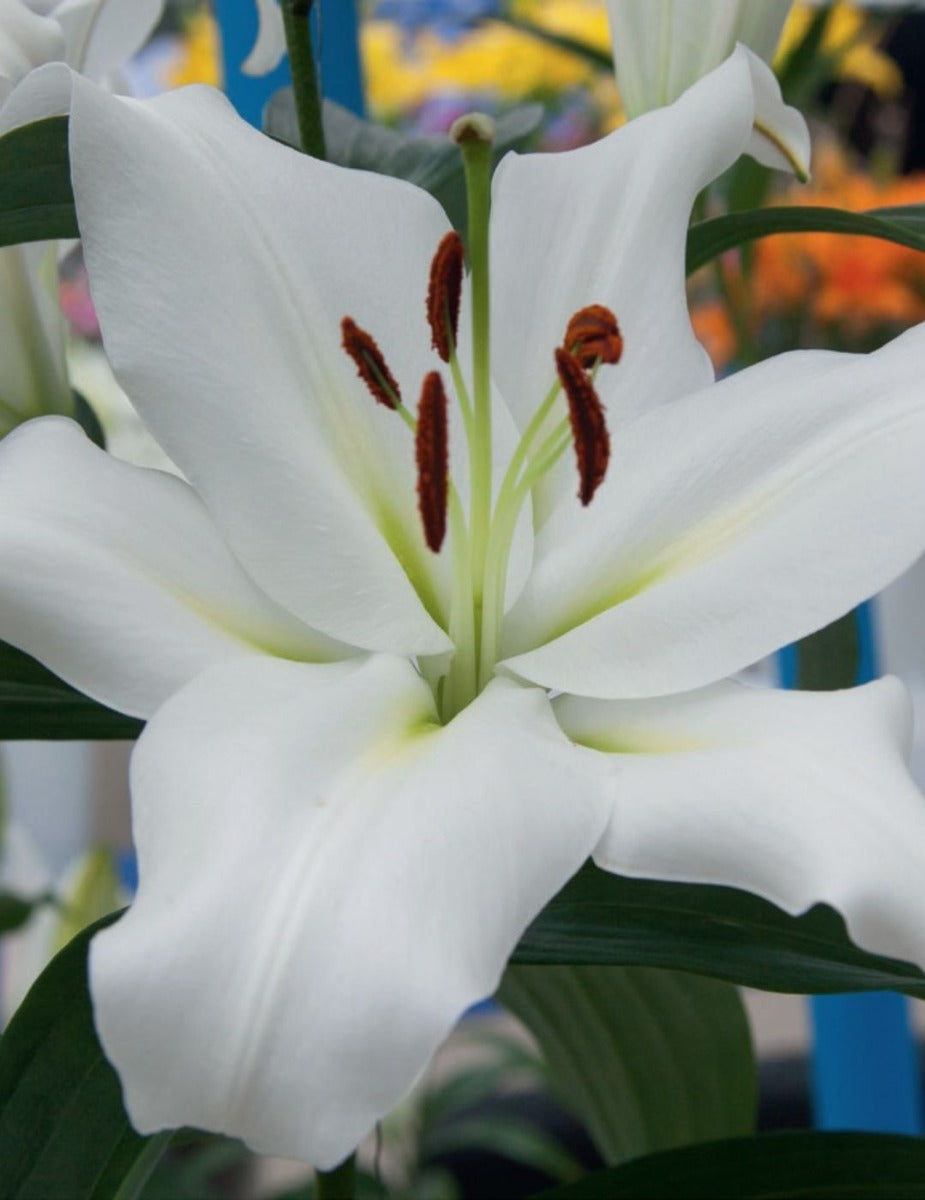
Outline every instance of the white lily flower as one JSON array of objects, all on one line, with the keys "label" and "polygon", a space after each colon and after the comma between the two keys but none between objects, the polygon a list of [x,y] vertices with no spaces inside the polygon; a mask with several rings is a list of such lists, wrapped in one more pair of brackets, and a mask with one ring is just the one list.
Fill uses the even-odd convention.
[{"label": "white lily flower", "polygon": [[[37,72],[31,79],[47,79],[49,87],[24,88],[12,102],[6,103],[16,83],[41,64],[61,62],[109,87],[121,86],[121,65],[144,44],[161,13],[164,0],[0,0],[0,132],[27,121],[66,111],[69,88],[63,74]],[[57,271],[58,243],[0,247],[0,437],[28,418],[45,413],[70,413],[73,409],[66,362],[66,326],[59,308]]]},{"label": "white lily flower", "polygon": [[749,48],[757,56],[750,60],[756,99],[756,121],[749,152],[763,164],[780,169],[792,169],[801,179],[809,176],[809,141],[801,115],[782,103],[769,63],[792,5],[789,0],[606,0],[615,67],[622,100],[629,118],[675,101],[687,88],[725,60],[739,42]]},{"label": "white lily flower", "polygon": [[275,69],[286,52],[286,44],[282,13],[278,0],[256,0],[258,23],[257,39],[250,53],[240,68],[246,74],[254,76],[264,75]]},{"label": "white lily flower", "polygon": [[[754,74],[743,49],[675,102],[574,153],[506,158],[495,174],[487,229],[487,160],[475,118],[467,126],[475,196],[458,347],[452,334],[460,249],[437,202],[402,181],[335,167],[286,150],[244,125],[219,95],[198,87],[137,104],[74,80],[71,125],[74,190],[94,297],[115,373],[186,480],[116,462],[60,417],[31,423],[0,444],[0,633],[98,700],[150,719],[132,760],[132,791],[141,885],[129,914],[93,941],[90,969],[97,1028],[139,1130],[191,1124],[242,1136],[256,1149],[335,1166],[406,1092],[464,1008],[492,991],[525,926],[589,856],[623,872],[746,886],[793,913],[819,900],[837,905],[860,945],[925,964],[925,805],[904,770],[908,707],[893,681],[833,696],[766,693],[719,681],[772,650],[836,617],[900,572],[925,545],[925,414],[920,383],[925,328],[872,355],[788,354],[716,385],[685,308],[683,256],[692,199],[749,145],[756,113]],[[395,400],[421,394],[418,420]]]}]

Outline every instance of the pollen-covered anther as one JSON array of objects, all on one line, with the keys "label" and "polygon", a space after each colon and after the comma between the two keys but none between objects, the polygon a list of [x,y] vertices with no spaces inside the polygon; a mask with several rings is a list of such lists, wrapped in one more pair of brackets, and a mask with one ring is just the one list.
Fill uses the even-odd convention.
[{"label": "pollen-covered anther", "polygon": [[588,505],[605,476],[610,454],[610,443],[602,404],[579,359],[563,348],[556,348],[555,355],[557,373],[568,402],[569,417],[576,454],[580,483],[578,495],[583,505]]},{"label": "pollen-covered anther", "polygon": [[392,410],[396,409],[401,400],[400,390],[375,339],[348,316],[344,316],[341,321],[342,343],[343,348],[356,365],[358,374],[376,400]]},{"label": "pollen-covered anther", "polygon": [[427,546],[435,553],[440,550],[446,533],[449,475],[447,400],[443,382],[438,372],[430,372],[424,380],[419,404],[415,440],[418,502]]},{"label": "pollen-covered anther", "polygon": [[600,304],[591,304],[577,311],[569,320],[562,346],[576,358],[585,370],[590,369],[598,362],[612,365],[619,362],[623,352],[623,340],[616,317],[610,309]]},{"label": "pollen-covered anther", "polygon": [[463,274],[464,254],[462,241],[456,231],[450,231],[441,239],[431,264],[427,300],[427,317],[431,332],[433,347],[444,362],[448,362],[456,342]]}]

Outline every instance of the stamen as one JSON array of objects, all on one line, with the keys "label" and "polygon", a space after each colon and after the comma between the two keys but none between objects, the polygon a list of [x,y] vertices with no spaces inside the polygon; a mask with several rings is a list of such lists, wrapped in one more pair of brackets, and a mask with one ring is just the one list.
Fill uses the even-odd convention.
[{"label": "stamen", "polygon": [[388,367],[382,353],[373,337],[359,326],[348,315],[341,320],[342,342],[343,348],[357,366],[358,374],[376,400],[394,411],[401,402],[400,389]]},{"label": "stamen", "polygon": [[447,401],[443,383],[439,373],[431,372],[425,377],[419,402],[415,444],[418,474],[417,491],[426,544],[433,553],[439,552],[446,533],[449,471]]},{"label": "stamen", "polygon": [[579,359],[563,348],[556,348],[555,355],[557,373],[568,401],[569,416],[576,453],[580,481],[579,496],[583,505],[587,507],[604,478],[609,460],[610,448],[603,407],[598,396]]},{"label": "stamen", "polygon": [[569,320],[562,346],[576,358],[586,370],[591,369],[597,361],[608,364],[617,364],[622,356],[623,340],[615,315],[605,305],[591,304],[577,311]]},{"label": "stamen", "polygon": [[457,337],[464,255],[462,242],[456,231],[450,231],[441,239],[431,264],[427,300],[427,317],[431,330],[433,347],[444,362],[448,363]]}]

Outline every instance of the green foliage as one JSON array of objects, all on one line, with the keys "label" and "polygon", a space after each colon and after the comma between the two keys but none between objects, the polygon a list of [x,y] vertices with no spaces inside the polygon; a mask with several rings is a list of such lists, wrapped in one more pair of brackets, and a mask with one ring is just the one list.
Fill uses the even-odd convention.
[{"label": "green foliage", "polygon": [[541,1194],[536,1200],[693,1200],[882,1200],[925,1200],[925,1139],[880,1134],[799,1132],[707,1143],[652,1155]]},{"label": "green foliage", "polygon": [[15,129],[0,138],[0,246],[31,241],[77,236],[77,225],[70,180],[68,152],[68,125],[66,117],[52,117]]},{"label": "green foliage", "polygon": [[600,964],[672,967],[771,991],[806,993],[890,989],[925,998],[925,976],[913,965],[870,954],[856,948],[847,936],[842,918],[822,904],[794,918],[757,896],[731,888],[633,879],[615,876],[588,864],[566,885],[529,927],[512,957],[518,963]]},{"label": "green foliage", "polygon": [[[455,143],[441,135],[409,135],[363,120],[345,108],[325,100],[323,118],[328,160],[342,166],[370,171],[406,180],[427,191],[441,203],[454,227],[465,235],[466,213],[465,182],[461,155]],[[541,105],[534,104],[517,108],[497,118],[493,157],[495,162],[509,150],[521,148],[528,143],[542,120],[543,111]],[[269,135],[290,145],[298,145],[298,132],[291,89],[285,88],[276,93],[268,103],[264,116],[265,129]]]},{"label": "green foliage", "polygon": [[498,1000],[518,1016],[535,1036],[547,1062],[551,1088],[586,1126],[605,1162],[613,1164],[673,1146],[752,1133],[757,1101],[757,1078],[747,1018],[736,989],[724,983],[674,971],[616,967],[513,967],[508,968],[498,993]]},{"label": "green foliage", "polygon": [[94,1028],[86,974],[87,947],[91,936],[113,918],[108,918],[80,934],[53,961],[36,982],[0,1040],[0,1200],[135,1200],[167,1145],[169,1134],[146,1139],[133,1132],[123,1109],[118,1079],[103,1055]]},{"label": "green foliage", "polygon": [[865,213],[855,213],[823,206],[791,206],[787,205],[736,212],[698,222],[688,230],[686,270],[689,275],[727,251],[759,238],[782,233],[828,232],[850,235],[866,235],[925,251],[925,206],[892,207]]},{"label": "green foliage", "polygon": [[66,684],[29,656],[0,641],[0,739],[64,740],[71,739],[131,739],[137,737],[143,727],[143,722],[116,712],[91,700]]}]

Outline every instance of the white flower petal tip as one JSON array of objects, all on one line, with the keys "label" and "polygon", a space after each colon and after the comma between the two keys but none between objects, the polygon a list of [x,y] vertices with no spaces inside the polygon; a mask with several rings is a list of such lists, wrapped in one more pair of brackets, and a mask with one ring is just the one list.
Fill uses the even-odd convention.
[{"label": "white flower petal tip", "polygon": [[302,1158],[325,1170],[341,1161],[412,1085],[434,1050],[466,1007],[493,991],[513,947],[530,920],[585,860],[607,824],[606,759],[567,741],[541,692],[497,681],[446,727],[436,725],[430,690],[407,661],[380,656],[320,667],[252,660],[207,672],[166,704],[150,723],[136,750],[131,771],[141,887],[128,915],[93,941],[90,968],[96,1023],[104,1048],[119,1072],[132,1121],[141,1132],[186,1124],[241,1136],[259,1152]]},{"label": "white flower petal tip", "polygon": [[277,67],[286,51],[286,45],[282,14],[278,0],[256,0],[258,19],[258,34],[253,48],[241,66],[242,72],[253,77],[267,74]]},{"label": "white flower petal tip", "polygon": [[729,682],[675,697],[632,703],[564,699],[556,704],[557,717],[571,737],[613,755],[613,818],[593,857],[605,869],[636,876],[732,886],[755,892],[793,915],[823,902],[840,912],[854,941],[863,949],[925,966],[925,801],[908,774],[905,760],[911,729],[911,709],[906,691],[896,679],[887,678],[859,688],[826,694],[753,689]]},{"label": "white flower petal tip", "polygon": [[778,81],[770,67],[746,47],[739,45],[734,52],[745,59],[750,70],[755,100],[755,113],[752,136],[747,147],[748,153],[762,164],[777,169],[790,171],[803,183],[810,179],[811,143],[809,129],[804,117],[797,109],[784,103]]},{"label": "white flower petal tip", "polygon": [[75,687],[121,711],[144,717],[202,670],[226,658],[268,653],[309,660],[341,657],[347,651],[298,622],[258,590],[222,542],[201,502],[185,482],[163,473],[120,463],[90,443],[74,421],[48,416],[19,427],[0,442],[0,556],[4,564],[3,637],[39,659]]}]

